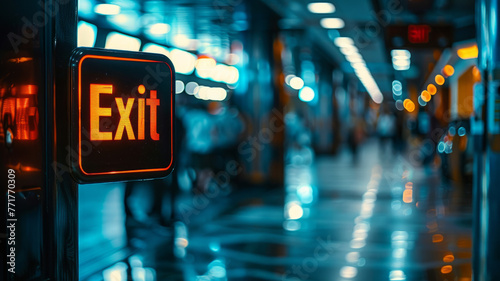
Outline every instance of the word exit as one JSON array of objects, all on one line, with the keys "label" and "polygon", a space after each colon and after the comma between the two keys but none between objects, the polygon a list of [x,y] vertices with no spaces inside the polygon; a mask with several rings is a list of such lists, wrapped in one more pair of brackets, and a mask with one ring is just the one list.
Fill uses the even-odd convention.
[{"label": "word exit", "polygon": [[[100,100],[102,95],[113,95],[113,85],[109,84],[90,84],[90,141],[122,140],[125,131],[129,140],[145,140],[146,106],[149,106],[150,112],[149,118],[150,132],[150,136],[151,140],[157,141],[161,138],[157,131],[157,108],[160,104],[160,100],[157,97],[157,91],[153,90],[149,91],[149,98],[127,98],[115,97],[115,100],[119,115],[119,122],[113,137],[113,132],[104,132],[100,131],[100,117],[112,117],[112,107],[100,107]],[[133,129],[134,126],[130,119],[132,110],[137,101],[138,110],[137,121],[137,137]],[[144,95],[146,91],[145,86],[139,85],[138,89],[139,95]]]}]

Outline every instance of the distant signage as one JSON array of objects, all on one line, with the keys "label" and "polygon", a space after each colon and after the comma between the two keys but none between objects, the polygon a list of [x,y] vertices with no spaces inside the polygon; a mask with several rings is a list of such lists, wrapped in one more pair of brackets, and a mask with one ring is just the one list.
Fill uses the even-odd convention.
[{"label": "distant signage", "polygon": [[408,28],[408,40],[410,43],[417,44],[424,44],[429,42],[429,34],[432,30],[430,26],[426,25],[409,25]]},{"label": "distant signage", "polygon": [[452,26],[446,25],[426,25],[424,24],[420,25],[391,25],[386,28],[386,41],[388,46],[393,49],[401,48],[405,48],[409,49],[414,48],[446,48],[451,47],[453,40],[453,30]]},{"label": "distant signage", "polygon": [[164,55],[82,48],[76,50],[71,60],[72,88],[72,115],[71,146],[77,154],[77,159],[71,163],[75,177],[81,182],[118,181],[132,179],[143,179],[167,176],[173,168],[174,156],[174,121],[175,72],[171,62]]}]

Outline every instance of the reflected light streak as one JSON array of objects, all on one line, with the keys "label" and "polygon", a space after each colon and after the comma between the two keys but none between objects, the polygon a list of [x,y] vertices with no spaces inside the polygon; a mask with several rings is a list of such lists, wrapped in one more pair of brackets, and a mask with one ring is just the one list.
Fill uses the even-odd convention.
[{"label": "reflected light streak", "polygon": [[389,275],[389,279],[392,281],[399,281],[406,280],[406,276],[404,272],[401,270],[392,270]]},{"label": "reflected light streak", "polygon": [[432,237],[432,242],[435,243],[439,243],[443,241],[444,239],[443,235],[439,234],[434,234]]},{"label": "reflected light streak", "polygon": [[356,277],[357,273],[357,268],[355,267],[349,266],[345,266],[340,269],[340,276],[344,278],[350,279]]},{"label": "reflected light streak", "polygon": [[290,219],[300,219],[303,215],[303,210],[301,206],[296,202],[291,202],[287,204],[287,217]]},{"label": "reflected light streak", "polygon": [[348,252],[350,253],[346,254],[346,261],[352,263],[357,263],[359,261],[360,257],[360,253],[358,252]]},{"label": "reflected light streak", "polygon": [[406,203],[411,203],[413,200],[413,191],[410,189],[406,189],[403,193],[403,202]]},{"label": "reflected light streak", "polygon": [[453,254],[450,254],[443,257],[443,262],[450,263],[454,261],[454,257]]},{"label": "reflected light streak", "polygon": [[446,265],[441,268],[441,273],[446,274],[451,273],[453,269],[454,268],[450,265]]}]

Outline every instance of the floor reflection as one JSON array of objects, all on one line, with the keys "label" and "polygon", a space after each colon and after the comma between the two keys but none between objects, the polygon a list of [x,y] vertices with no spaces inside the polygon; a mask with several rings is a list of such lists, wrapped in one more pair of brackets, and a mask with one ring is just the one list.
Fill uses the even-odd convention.
[{"label": "floor reflection", "polygon": [[414,166],[403,156],[392,156],[388,159],[379,157],[377,143],[369,143],[361,148],[359,162],[353,164],[351,156],[347,151],[336,156],[318,156],[311,162],[291,162],[287,165],[285,195],[277,191],[252,191],[253,196],[225,198],[223,202],[214,201],[207,206],[207,214],[220,203],[228,205],[225,211],[216,216],[212,214],[205,219],[201,211],[195,223],[176,223],[172,228],[173,236],[150,232],[144,247],[131,257],[104,270],[101,276],[106,280],[414,280],[422,281],[447,280],[471,281],[471,198],[463,198],[463,192],[450,184],[442,181],[438,171],[429,166]]}]

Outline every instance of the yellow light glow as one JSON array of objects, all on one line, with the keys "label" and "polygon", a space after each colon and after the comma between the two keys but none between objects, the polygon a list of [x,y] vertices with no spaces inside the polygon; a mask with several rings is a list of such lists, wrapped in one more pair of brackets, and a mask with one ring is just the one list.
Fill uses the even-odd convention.
[{"label": "yellow light glow", "polygon": [[437,91],[437,89],[435,85],[431,84],[430,83],[427,87],[427,91],[432,95],[435,95]]},{"label": "yellow light glow", "polygon": [[471,46],[463,48],[457,50],[457,54],[460,58],[465,60],[468,59],[477,58],[478,56],[478,49],[477,45],[472,45],[474,46]]},{"label": "yellow light glow", "polygon": [[454,69],[451,65],[446,65],[443,69],[443,74],[447,76],[448,77],[452,76],[453,75],[455,70]]},{"label": "yellow light glow", "polygon": [[138,87],[138,91],[140,94],[144,94],[145,92],[145,86],[143,85],[139,85]]},{"label": "yellow light glow", "polygon": [[439,85],[443,85],[445,82],[445,80],[443,76],[438,74],[438,75],[435,76],[435,82]]},{"label": "yellow light glow", "polygon": [[423,90],[425,91],[422,91],[421,96],[422,100],[426,102],[429,102],[431,99],[431,94],[427,91]]}]

